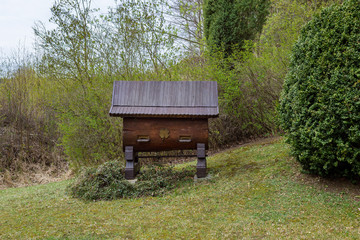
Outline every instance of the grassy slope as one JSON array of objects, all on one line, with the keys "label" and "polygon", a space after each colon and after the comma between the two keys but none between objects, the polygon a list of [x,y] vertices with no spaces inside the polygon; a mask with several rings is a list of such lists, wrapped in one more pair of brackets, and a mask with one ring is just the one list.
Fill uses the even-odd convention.
[{"label": "grassy slope", "polygon": [[25,238],[46,239],[167,239],[194,239],[264,239],[290,239],[360,239],[360,203],[347,195],[331,193],[300,182],[294,177],[300,168],[289,155],[289,148],[281,139],[270,143],[252,145],[226,151],[209,158],[209,166],[214,177],[211,181],[191,184],[163,197],[110,201],[90,202],[86,203],[69,197],[63,193],[68,181],[24,188],[0,190],[0,239],[21,239]]}]

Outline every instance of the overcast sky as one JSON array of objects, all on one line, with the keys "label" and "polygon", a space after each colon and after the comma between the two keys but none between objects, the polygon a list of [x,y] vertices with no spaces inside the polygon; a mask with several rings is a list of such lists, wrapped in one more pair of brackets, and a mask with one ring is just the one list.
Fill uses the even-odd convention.
[{"label": "overcast sky", "polygon": [[[34,36],[32,28],[36,21],[42,21],[49,27],[48,21],[51,15],[50,9],[54,2],[54,0],[0,0],[0,52],[4,55],[9,55],[14,50],[20,46],[24,46],[30,50],[31,50],[34,42]],[[92,6],[101,9],[101,12],[107,12],[107,6],[114,6],[114,0],[92,0]]]}]

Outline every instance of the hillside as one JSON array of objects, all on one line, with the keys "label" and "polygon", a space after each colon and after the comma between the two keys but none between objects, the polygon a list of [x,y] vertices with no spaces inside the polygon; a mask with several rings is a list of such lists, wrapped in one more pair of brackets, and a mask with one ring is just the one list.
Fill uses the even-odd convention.
[{"label": "hillside", "polygon": [[[111,201],[85,202],[68,197],[64,191],[70,181],[65,181],[29,187],[0,190],[0,239],[6,239],[152,239],[293,239],[297,238],[334,239],[356,239],[360,237],[359,227],[360,223],[360,204],[357,200],[360,195],[358,187],[346,182],[326,180],[301,174],[299,165],[290,157],[288,145],[280,138],[272,138],[227,150],[209,157],[209,168],[213,176],[211,180],[187,185],[165,196]],[[341,184],[341,190],[336,189]]]}]

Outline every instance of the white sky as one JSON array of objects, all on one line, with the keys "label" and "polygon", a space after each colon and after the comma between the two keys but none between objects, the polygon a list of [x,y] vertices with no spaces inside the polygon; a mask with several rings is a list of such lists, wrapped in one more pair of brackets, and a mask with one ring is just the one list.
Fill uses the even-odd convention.
[{"label": "white sky", "polygon": [[[43,21],[47,27],[51,27],[48,21],[51,15],[50,9],[55,0],[0,0],[0,54],[5,55],[9,55],[13,51],[23,46],[31,52],[34,41],[34,35],[32,27],[34,26],[36,21]],[[92,6],[96,8],[100,8],[103,13],[107,12],[107,7],[114,5],[114,0],[92,0]]]}]

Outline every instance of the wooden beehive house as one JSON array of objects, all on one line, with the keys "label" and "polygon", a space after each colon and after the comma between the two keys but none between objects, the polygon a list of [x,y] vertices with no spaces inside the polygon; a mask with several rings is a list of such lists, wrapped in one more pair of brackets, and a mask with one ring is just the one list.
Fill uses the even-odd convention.
[{"label": "wooden beehive house", "polygon": [[206,151],[208,148],[208,118],[217,117],[219,113],[218,106],[217,82],[210,81],[115,81],[113,90],[112,105],[109,114],[111,116],[123,118],[123,148],[126,160],[125,175],[125,179],[134,179],[138,171],[138,152],[152,152],[174,150],[196,150],[198,159],[197,168],[197,177],[201,178],[206,176]]}]

